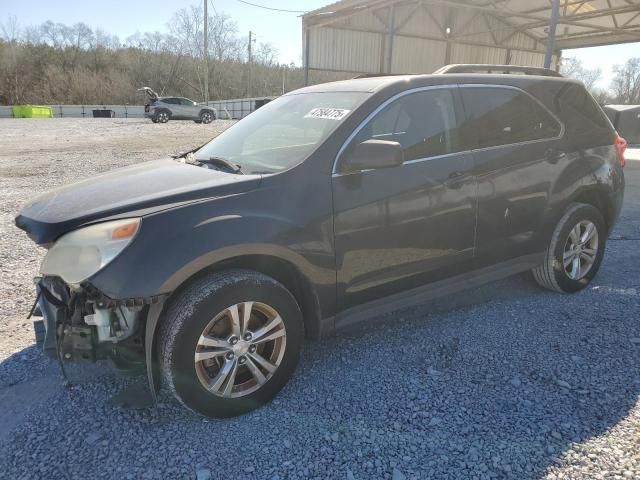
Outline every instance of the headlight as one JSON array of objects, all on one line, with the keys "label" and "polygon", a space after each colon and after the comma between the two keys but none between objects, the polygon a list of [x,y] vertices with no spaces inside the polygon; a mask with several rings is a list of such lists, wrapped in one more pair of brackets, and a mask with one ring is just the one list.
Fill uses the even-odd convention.
[{"label": "headlight", "polygon": [[126,219],[101,223],[78,229],[60,237],[48,252],[43,261],[40,270],[41,275],[54,275],[60,277],[69,284],[78,284],[94,274],[111,262],[132,240],[138,230],[140,222],[139,218]]}]

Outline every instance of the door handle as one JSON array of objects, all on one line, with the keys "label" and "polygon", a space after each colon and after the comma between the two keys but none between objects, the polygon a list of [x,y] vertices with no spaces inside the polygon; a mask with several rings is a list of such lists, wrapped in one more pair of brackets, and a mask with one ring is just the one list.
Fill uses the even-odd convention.
[{"label": "door handle", "polygon": [[559,160],[563,159],[566,155],[566,153],[562,151],[552,148],[550,148],[545,151],[545,156],[548,162],[552,164],[556,164]]},{"label": "door handle", "polygon": [[460,188],[463,184],[467,176],[465,172],[459,171],[453,171],[448,175],[447,179],[444,183],[447,188],[455,189]]}]

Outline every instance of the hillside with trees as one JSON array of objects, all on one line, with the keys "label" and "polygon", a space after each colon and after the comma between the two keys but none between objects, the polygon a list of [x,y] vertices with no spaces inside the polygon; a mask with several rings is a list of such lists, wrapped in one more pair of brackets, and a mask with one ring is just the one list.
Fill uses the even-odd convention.
[{"label": "hillside with trees", "polygon": [[[100,29],[93,29],[83,23],[68,25],[48,21],[38,26],[21,26],[14,17],[0,23],[0,104],[140,104],[146,100],[136,89],[148,85],[160,94],[185,96],[198,101],[204,101],[205,65],[203,61],[203,11],[196,5],[176,11],[168,22],[166,31],[137,33],[123,40]],[[238,31],[236,23],[226,14],[214,12],[209,18],[208,63],[210,100],[277,95],[303,86],[304,72],[299,66],[278,64],[278,51],[268,43],[254,44],[251,62],[248,57],[248,39]],[[596,87],[602,73],[599,69],[588,70],[576,59],[564,58],[561,71],[568,76],[582,80],[601,103],[640,103],[640,58],[634,58],[615,68],[615,76],[608,90]],[[350,77],[349,73],[310,72],[312,84]]]}]

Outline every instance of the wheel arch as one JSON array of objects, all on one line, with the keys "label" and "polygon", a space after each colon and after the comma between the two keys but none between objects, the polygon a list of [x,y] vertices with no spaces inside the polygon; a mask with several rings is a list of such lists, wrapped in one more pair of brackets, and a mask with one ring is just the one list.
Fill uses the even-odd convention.
[{"label": "wheel arch", "polygon": [[162,303],[152,305],[148,313],[145,331],[145,350],[147,375],[151,392],[155,400],[160,387],[160,379],[157,354],[157,333],[165,313],[177,295],[198,279],[217,272],[238,269],[255,271],[275,279],[291,292],[298,304],[302,313],[305,338],[316,339],[321,336],[321,316],[318,296],[309,278],[297,267],[292,262],[276,256],[265,254],[248,254],[222,259],[197,271],[180,283]]},{"label": "wheel arch", "polygon": [[298,304],[303,315],[305,334],[306,338],[318,338],[320,334],[320,310],[318,297],[312,283],[302,271],[290,261],[273,255],[263,254],[247,254],[224,259],[207,266],[196,272],[182,282],[168,298],[168,302],[175,296],[194,281],[203,276],[223,271],[236,269],[249,270],[261,273],[274,279],[280,283],[291,292]]},{"label": "wheel arch", "polygon": [[610,231],[615,221],[616,216],[614,202],[612,201],[610,191],[604,186],[592,185],[578,191],[571,199],[571,203],[582,203],[591,205],[600,211],[605,221],[608,233]]},{"label": "wheel arch", "polygon": [[198,114],[198,118],[199,117],[205,112],[208,112],[212,114],[214,120],[217,119],[217,113],[215,109],[214,108],[210,108],[204,107],[206,108],[201,108],[201,109]]},{"label": "wheel arch", "polygon": [[173,115],[170,109],[165,107],[163,107],[158,109],[157,109],[155,113],[155,115],[156,119],[160,113],[164,113],[165,111],[168,115],[170,120],[173,116]]}]

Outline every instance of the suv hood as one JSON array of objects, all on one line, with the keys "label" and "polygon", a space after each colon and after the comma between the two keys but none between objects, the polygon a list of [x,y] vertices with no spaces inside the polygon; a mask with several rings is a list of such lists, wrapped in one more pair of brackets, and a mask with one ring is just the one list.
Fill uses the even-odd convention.
[{"label": "suv hood", "polygon": [[38,244],[50,244],[63,234],[86,224],[128,215],[139,216],[196,201],[249,191],[260,184],[261,175],[236,175],[180,162],[172,159],[163,159],[118,169],[92,177],[86,180],[52,190],[36,198],[26,205],[15,220],[17,226],[26,232]]}]

